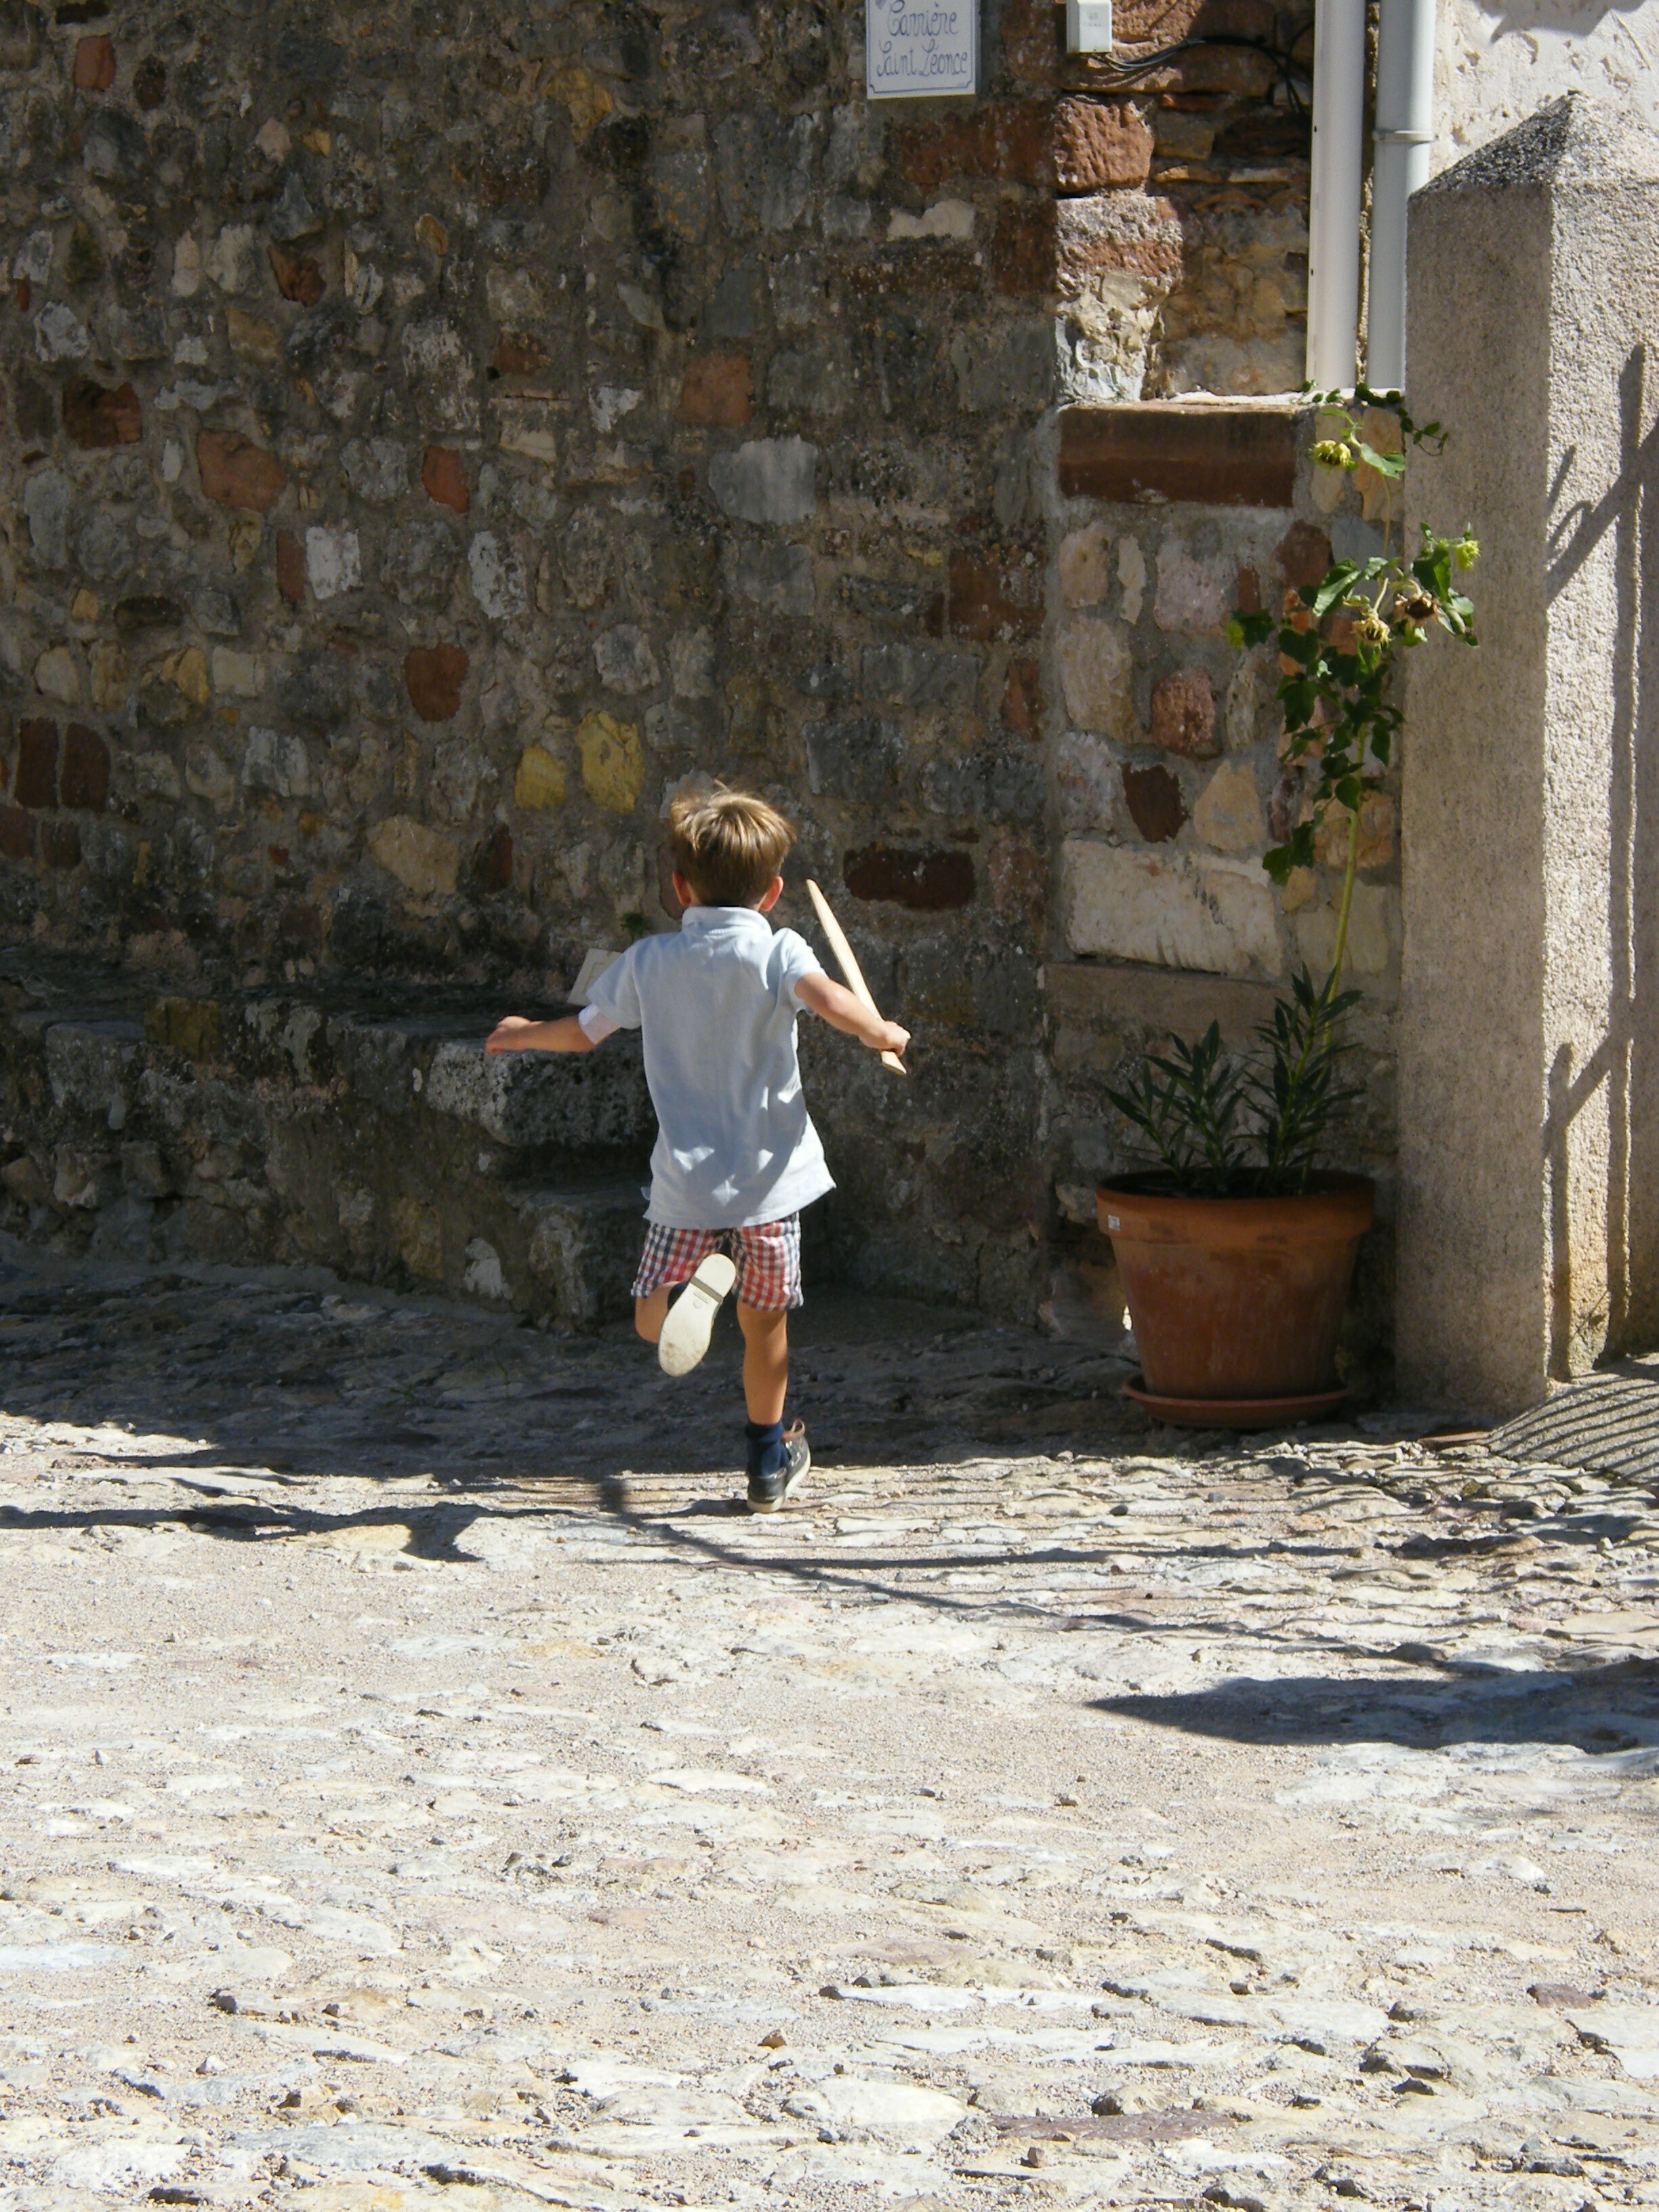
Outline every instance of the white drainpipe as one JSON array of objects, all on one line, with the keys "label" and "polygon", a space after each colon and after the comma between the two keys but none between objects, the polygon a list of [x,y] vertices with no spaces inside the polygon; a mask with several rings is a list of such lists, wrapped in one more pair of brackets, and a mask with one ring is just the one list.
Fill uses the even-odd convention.
[{"label": "white drainpipe", "polygon": [[1310,222],[1310,258],[1306,374],[1317,389],[1350,389],[1355,382],[1360,277],[1360,229],[1365,52],[1365,0],[1316,0]]},{"label": "white drainpipe", "polygon": [[1433,136],[1433,85],[1436,23],[1435,0],[1381,0],[1377,74],[1367,338],[1367,380],[1375,389],[1403,388],[1405,379],[1406,283],[1407,203],[1412,193],[1428,180]]}]

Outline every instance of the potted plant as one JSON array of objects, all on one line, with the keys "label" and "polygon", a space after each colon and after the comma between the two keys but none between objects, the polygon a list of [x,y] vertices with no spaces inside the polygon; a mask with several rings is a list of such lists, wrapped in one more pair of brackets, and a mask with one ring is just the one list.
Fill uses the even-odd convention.
[{"label": "potted plant", "polygon": [[[1361,994],[1341,985],[1366,794],[1383,789],[1402,715],[1392,696],[1398,659],[1436,628],[1473,647],[1473,607],[1455,580],[1479,555],[1470,533],[1449,540],[1425,528],[1412,557],[1395,549],[1395,494],[1411,451],[1444,446],[1439,425],[1414,423],[1397,392],[1375,393],[1361,385],[1353,394],[1310,393],[1312,404],[1334,420],[1313,453],[1328,468],[1373,470],[1384,497],[1383,550],[1363,563],[1338,560],[1317,583],[1287,590],[1279,613],[1237,611],[1227,632],[1236,647],[1257,647],[1277,630],[1285,763],[1306,779],[1301,820],[1264,862],[1276,884],[1313,863],[1322,828],[1346,823],[1345,860],[1329,974],[1317,985],[1304,963],[1258,1031],[1262,1051],[1240,1060],[1224,1051],[1218,1023],[1199,1039],[1146,1056],[1127,1084],[1106,1094],[1139,1139],[1148,1166],[1097,1189],[1099,1225],[1112,1240],[1142,1361],[1142,1379],[1128,1393],[1166,1419],[1200,1425],[1265,1425],[1329,1408],[1344,1398],[1334,1358],[1358,1243],[1373,1217],[1371,1182],[1322,1164],[1360,1087],[1346,1079],[1346,1018]],[[1397,450],[1383,451],[1358,410],[1379,410],[1398,426]]]}]

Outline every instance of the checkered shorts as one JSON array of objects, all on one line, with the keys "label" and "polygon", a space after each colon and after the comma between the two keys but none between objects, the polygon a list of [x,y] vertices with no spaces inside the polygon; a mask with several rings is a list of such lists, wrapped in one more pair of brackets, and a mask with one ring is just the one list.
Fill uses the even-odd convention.
[{"label": "checkered shorts", "polygon": [[633,1290],[635,1298],[644,1298],[660,1287],[678,1285],[690,1279],[703,1257],[728,1243],[736,1267],[736,1294],[739,1303],[759,1311],[778,1311],[802,1305],[799,1217],[795,1213],[771,1223],[726,1230],[701,1230],[649,1224]]}]

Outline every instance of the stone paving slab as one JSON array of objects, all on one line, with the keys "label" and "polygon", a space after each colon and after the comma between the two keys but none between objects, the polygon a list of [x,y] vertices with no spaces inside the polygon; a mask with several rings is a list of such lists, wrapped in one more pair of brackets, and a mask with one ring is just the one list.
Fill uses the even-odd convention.
[{"label": "stone paving slab", "polygon": [[1121,1365],[960,1313],[816,1298],[799,1318],[796,1384],[820,1459],[797,1510],[753,1521],[734,1506],[735,1332],[676,1386],[624,1333],[568,1338],[499,1316],[287,1273],[100,1269],[10,1246],[0,1257],[0,2212],[146,2203],[291,2203],[307,2212],[520,2212],[521,2207],[1164,2205],[1558,2211],[1659,2201],[1659,1980],[1654,1948],[1659,1766],[1659,1519],[1650,1484],[1412,1435],[1405,1417],[1253,1439],[1173,1436],[1123,1405]]}]

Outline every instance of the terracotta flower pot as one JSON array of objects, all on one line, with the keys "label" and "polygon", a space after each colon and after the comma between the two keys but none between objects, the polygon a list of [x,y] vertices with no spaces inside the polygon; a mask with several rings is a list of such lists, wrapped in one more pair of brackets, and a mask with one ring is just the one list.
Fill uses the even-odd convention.
[{"label": "terracotta flower pot", "polygon": [[1279,1198],[1188,1198],[1153,1195],[1134,1188],[1136,1177],[1097,1188],[1098,1217],[1121,1269],[1148,1392],[1169,1400],[1214,1401],[1291,1400],[1330,1392],[1338,1386],[1334,1358],[1359,1239],[1373,1220],[1373,1185],[1363,1177],[1332,1174],[1316,1176],[1306,1194]]}]

